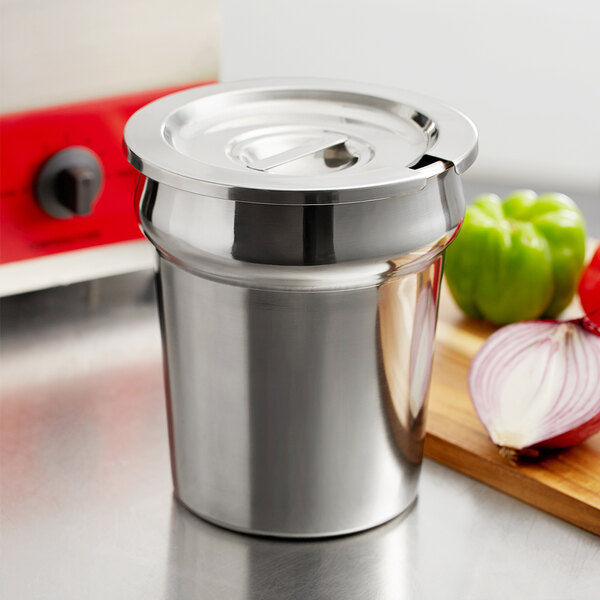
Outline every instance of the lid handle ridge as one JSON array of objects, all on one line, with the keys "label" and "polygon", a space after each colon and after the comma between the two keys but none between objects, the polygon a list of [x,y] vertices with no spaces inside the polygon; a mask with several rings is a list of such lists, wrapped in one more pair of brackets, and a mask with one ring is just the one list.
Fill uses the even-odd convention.
[{"label": "lid handle ridge", "polygon": [[330,132],[318,138],[282,152],[261,159],[248,162],[247,165],[251,169],[264,172],[276,167],[292,162],[296,160],[346,143],[349,139],[345,134]]}]

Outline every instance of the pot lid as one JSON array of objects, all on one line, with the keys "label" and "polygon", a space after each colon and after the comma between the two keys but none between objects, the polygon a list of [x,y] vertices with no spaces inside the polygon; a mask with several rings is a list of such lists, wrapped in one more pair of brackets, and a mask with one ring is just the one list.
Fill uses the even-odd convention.
[{"label": "pot lid", "polygon": [[202,86],[175,93],[152,102],[136,112],[127,123],[124,136],[130,163],[149,178],[186,191],[239,201],[284,204],[320,204],[360,202],[413,193],[423,188],[429,179],[453,168],[460,174],[472,164],[477,154],[477,132],[472,122],[457,110],[421,95],[384,87],[317,79],[266,79]]}]

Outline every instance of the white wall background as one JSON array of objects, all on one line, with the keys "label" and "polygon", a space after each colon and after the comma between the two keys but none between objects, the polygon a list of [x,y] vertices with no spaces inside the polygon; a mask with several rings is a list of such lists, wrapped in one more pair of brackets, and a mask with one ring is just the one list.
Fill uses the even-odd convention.
[{"label": "white wall background", "polygon": [[477,0],[410,2],[406,0],[109,0],[0,0],[0,112],[10,111],[216,77],[221,36],[220,78],[225,80],[274,75],[309,75],[361,80],[417,90],[455,105],[474,119],[480,131],[480,157],[467,177],[596,194],[600,191],[600,3],[590,0],[504,0],[494,3]]},{"label": "white wall background", "polygon": [[0,112],[7,112],[178,84],[216,77],[218,64],[218,0],[0,0]]},{"label": "white wall background", "polygon": [[600,3],[590,0],[504,0],[492,3],[481,0],[431,0],[423,2],[402,0],[221,0],[221,80],[275,75],[309,75],[361,80],[420,91],[463,109],[476,123],[480,133],[480,156],[469,177],[549,189],[563,189],[595,194],[600,190]]}]

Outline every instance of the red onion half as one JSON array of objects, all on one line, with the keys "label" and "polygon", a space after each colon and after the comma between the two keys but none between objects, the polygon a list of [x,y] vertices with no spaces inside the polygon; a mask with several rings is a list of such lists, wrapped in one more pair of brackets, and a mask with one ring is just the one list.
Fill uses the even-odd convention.
[{"label": "red onion half", "polygon": [[587,330],[581,320],[573,321],[534,321],[517,323],[503,327],[490,336],[472,360],[468,378],[469,392],[476,411],[494,443],[500,446],[502,454],[536,454],[535,450],[568,447],[579,443],[600,430],[600,337]]}]

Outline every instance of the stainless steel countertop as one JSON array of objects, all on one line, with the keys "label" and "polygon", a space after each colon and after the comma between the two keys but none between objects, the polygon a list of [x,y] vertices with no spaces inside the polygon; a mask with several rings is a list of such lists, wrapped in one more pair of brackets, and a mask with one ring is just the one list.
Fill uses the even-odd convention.
[{"label": "stainless steel countertop", "polygon": [[286,541],[252,537],[219,529],[193,516],[172,498],[159,332],[150,278],[147,272],[2,299],[1,307],[0,397],[0,595],[4,600],[53,599],[317,599],[506,599],[593,599],[600,588],[600,539],[433,462],[424,460],[418,503],[408,513],[383,526],[358,535],[320,541]]}]

